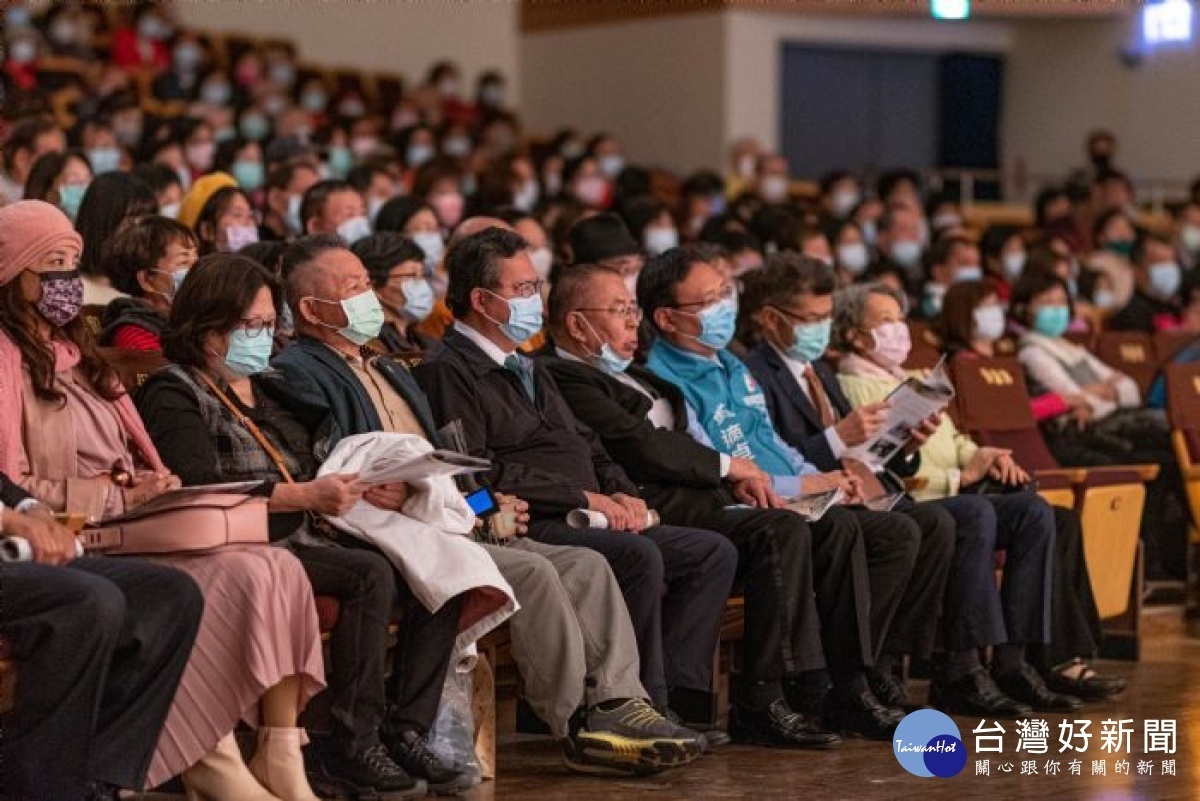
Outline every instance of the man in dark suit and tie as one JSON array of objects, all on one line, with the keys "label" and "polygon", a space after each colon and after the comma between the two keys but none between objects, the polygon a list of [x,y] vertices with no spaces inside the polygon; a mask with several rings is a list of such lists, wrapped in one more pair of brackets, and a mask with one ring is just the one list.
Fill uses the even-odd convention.
[{"label": "man in dark suit and tie", "polygon": [[[815,525],[783,508],[769,476],[750,459],[727,455],[696,440],[688,432],[687,406],[677,386],[632,363],[641,313],[620,276],[598,265],[577,265],[563,271],[551,292],[549,321],[553,343],[542,359],[577,416],[600,436],[612,457],[622,465],[666,522],[703,526],[722,533],[739,547],[739,573],[745,588],[747,621],[742,684],[760,694],[771,686],[775,695],[754,700],[754,693],[744,693],[734,704],[735,736],[748,741],[770,718],[768,702],[780,697],[783,686],[797,709],[811,709],[815,688],[827,682],[825,661],[835,686],[826,706],[830,726],[870,737],[888,738],[899,717],[879,703],[867,684],[865,668],[872,663],[869,579],[858,517],[846,509],[833,508]],[[886,600],[894,606],[899,600],[898,593]],[[788,621],[781,627],[769,622],[777,619]]]}]

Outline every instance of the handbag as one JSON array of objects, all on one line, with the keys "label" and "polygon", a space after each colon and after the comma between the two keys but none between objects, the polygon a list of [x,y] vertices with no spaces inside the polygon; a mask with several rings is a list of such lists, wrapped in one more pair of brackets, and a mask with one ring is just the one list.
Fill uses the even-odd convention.
[{"label": "handbag", "polygon": [[124,514],[85,528],[80,535],[85,551],[117,555],[133,555],[207,552],[229,545],[250,544],[263,545],[268,543],[267,498],[216,492],[199,492],[173,497],[168,494]]}]

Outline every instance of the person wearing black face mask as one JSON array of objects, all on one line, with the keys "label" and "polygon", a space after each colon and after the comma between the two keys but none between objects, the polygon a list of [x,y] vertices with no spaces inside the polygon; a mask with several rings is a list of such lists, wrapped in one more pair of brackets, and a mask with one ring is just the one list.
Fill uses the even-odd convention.
[{"label": "person wearing black face mask", "polygon": [[1100,129],[1090,133],[1087,139],[1086,146],[1089,163],[1095,175],[1099,175],[1112,170],[1115,162],[1114,156],[1117,148],[1116,137],[1111,131]]}]

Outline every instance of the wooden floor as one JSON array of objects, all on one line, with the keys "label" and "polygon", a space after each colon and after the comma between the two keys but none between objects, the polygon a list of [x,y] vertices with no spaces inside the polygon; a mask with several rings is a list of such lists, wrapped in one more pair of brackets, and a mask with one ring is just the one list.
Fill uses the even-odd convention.
[{"label": "wooden floor", "polygon": [[[1128,677],[1131,686],[1120,698],[1108,704],[1087,706],[1070,719],[1091,720],[1092,742],[1087,752],[1074,757],[1082,760],[1082,776],[1068,775],[1069,754],[1058,754],[1058,725],[1063,716],[1034,715],[1050,723],[1049,754],[1035,757],[1040,775],[1046,758],[1062,760],[1060,776],[1020,775],[1022,755],[1014,753],[1017,739],[1012,721],[1005,722],[1005,754],[976,755],[973,730],[979,719],[956,719],[968,752],[967,768],[953,779],[920,778],[907,774],[895,760],[890,744],[849,740],[833,751],[814,753],[725,746],[683,769],[638,781],[574,776],[562,766],[556,746],[549,739],[512,734],[511,711],[501,713],[501,742],[498,750],[499,780],[487,782],[461,797],[470,801],[516,800],[549,801],[621,801],[802,799],[806,801],[890,799],[957,799],[971,796],[1001,799],[1151,799],[1200,799],[1200,640],[1182,635],[1181,610],[1163,610],[1172,621],[1147,640],[1140,663],[1103,662],[1098,667]],[[1177,719],[1178,741],[1175,755],[1143,755],[1142,735],[1144,719]],[[1102,720],[1134,719],[1132,754],[1115,756],[1102,750],[1099,734]],[[1174,758],[1177,776],[1161,776],[1161,759]],[[976,775],[976,758],[989,757],[991,776]],[[1138,775],[1137,764],[1140,759],[1153,759],[1153,775]],[[1092,776],[1092,760],[1106,761],[1106,776]],[[1118,758],[1130,761],[1130,775],[1115,775]],[[1014,765],[1011,775],[999,772],[1002,761]],[[147,794],[140,799],[172,799],[178,796]]]},{"label": "wooden floor", "polygon": [[[1200,799],[1200,642],[1173,631],[1150,640],[1141,663],[1102,662],[1103,669],[1128,676],[1131,687],[1113,703],[1086,706],[1071,719],[1090,719],[1093,736],[1088,752],[1074,756],[1082,761],[1082,776],[1068,775],[1069,754],[1058,755],[1058,724],[1063,716],[1038,715],[1050,724],[1049,754],[1035,757],[1040,775],[1020,775],[1022,754],[1014,754],[1017,738],[1011,722],[1005,722],[1005,755],[990,754],[991,777],[975,775],[975,728],[980,720],[956,719],[968,751],[968,764],[960,775],[949,780],[920,778],[907,774],[894,759],[889,744],[850,740],[831,753],[792,752],[725,746],[686,768],[644,780],[616,780],[569,775],[561,765],[553,742],[513,735],[502,739],[498,755],[500,780],[487,782],[463,797],[475,801],[498,799],[536,799],[540,801],[648,801],[656,799],[835,799],[960,798],[972,796],[1012,799],[1055,797],[1073,799]],[[1177,719],[1178,741],[1175,755],[1143,755],[1142,722],[1146,719]],[[1118,756],[1102,751],[1099,732],[1103,719],[1134,719],[1132,754]],[[1062,760],[1060,776],[1041,775],[1046,758]],[[1138,759],[1153,759],[1153,776],[1137,776]],[[1162,758],[1174,758],[1177,776],[1160,776]],[[1091,776],[1092,760],[1106,760],[1106,776]],[[1118,758],[1130,761],[1130,775],[1114,775]],[[1015,767],[1009,776],[998,771],[1002,759]]]}]

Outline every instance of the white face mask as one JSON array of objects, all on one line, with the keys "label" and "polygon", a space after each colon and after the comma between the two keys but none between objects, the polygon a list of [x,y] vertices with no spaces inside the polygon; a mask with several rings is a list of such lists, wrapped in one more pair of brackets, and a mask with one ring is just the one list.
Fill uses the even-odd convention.
[{"label": "white face mask", "polygon": [[837,262],[845,271],[855,276],[861,274],[869,264],[870,260],[869,250],[863,242],[855,242],[837,247]]},{"label": "white face mask", "polygon": [[1195,253],[1200,252],[1200,226],[1185,223],[1182,227],[1180,236],[1182,247],[1190,253]]},{"label": "white face mask", "polygon": [[679,246],[679,234],[675,228],[663,228],[647,228],[644,233],[644,244],[647,251],[652,256],[661,254]]},{"label": "white face mask", "polygon": [[900,367],[906,361],[911,349],[911,341],[908,326],[903,322],[884,323],[871,330],[872,338],[874,342],[871,354],[887,366]]},{"label": "white face mask", "polygon": [[359,216],[350,219],[338,226],[337,231],[338,235],[349,244],[353,244],[361,239],[371,235],[372,231],[370,222],[366,216]]},{"label": "white face mask", "polygon": [[760,193],[762,197],[767,203],[776,204],[785,202],[788,198],[788,182],[786,177],[778,175],[770,175],[763,178],[760,183]]},{"label": "white face mask", "polygon": [[1026,259],[1026,253],[1023,251],[1005,253],[1002,258],[1002,266],[1005,274],[1010,282],[1016,281],[1021,275],[1023,271]]},{"label": "white face mask", "polygon": [[436,268],[442,257],[444,249],[444,243],[440,233],[435,231],[412,234],[411,238],[422,250],[425,256],[424,264],[428,272],[433,272]]},{"label": "white face mask", "polygon": [[861,202],[861,196],[857,191],[851,190],[843,190],[833,194],[831,198],[831,205],[833,214],[839,219],[846,219],[854,209]]},{"label": "white face mask", "polygon": [[976,308],[973,313],[975,332],[977,338],[986,342],[994,342],[1002,337],[1005,329],[1005,317],[1002,308],[997,305],[989,305]]},{"label": "white face mask", "polygon": [[176,202],[167,204],[161,206],[159,211],[161,216],[167,217],[171,219],[177,219],[181,206],[181,202],[177,201]]}]

